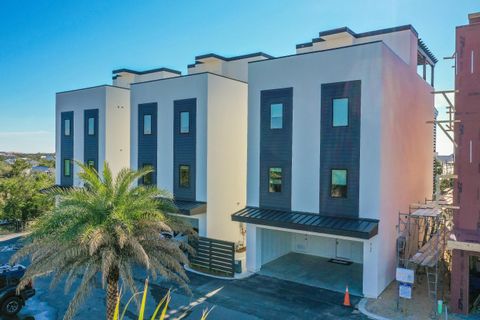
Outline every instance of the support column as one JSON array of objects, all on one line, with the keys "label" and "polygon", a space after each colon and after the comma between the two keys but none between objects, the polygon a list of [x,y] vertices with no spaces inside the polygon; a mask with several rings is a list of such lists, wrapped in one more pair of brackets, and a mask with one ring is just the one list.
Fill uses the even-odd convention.
[{"label": "support column", "polygon": [[469,275],[468,256],[464,251],[458,250],[453,250],[452,261],[451,284],[451,296],[450,307],[454,313],[458,313],[467,314],[469,306],[469,296],[468,279]]},{"label": "support column", "polygon": [[247,252],[246,257],[247,271],[252,272],[258,272],[261,267],[261,229],[256,226],[257,225],[247,223],[246,226],[247,234],[246,232]]},{"label": "support column", "polygon": [[379,235],[363,242],[363,293],[365,297],[370,298],[378,298],[380,293],[378,287],[378,279],[379,275],[378,264],[378,241]]}]

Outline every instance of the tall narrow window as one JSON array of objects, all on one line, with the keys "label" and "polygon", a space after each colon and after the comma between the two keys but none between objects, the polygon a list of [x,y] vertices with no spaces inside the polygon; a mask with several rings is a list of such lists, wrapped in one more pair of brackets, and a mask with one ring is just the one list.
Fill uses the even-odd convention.
[{"label": "tall narrow window", "polygon": [[71,176],[71,160],[69,159],[64,159],[64,176],[67,177]]},{"label": "tall narrow window", "polygon": [[143,131],[144,135],[148,135],[152,134],[152,115],[148,114],[145,114],[143,118]]},{"label": "tall narrow window", "polygon": [[[143,176],[142,183],[144,185],[153,185],[153,176],[154,172],[152,171]],[[150,164],[143,164],[142,168],[147,168],[151,169],[152,167],[152,165]]]},{"label": "tall narrow window", "polygon": [[277,103],[275,104],[271,104],[270,109],[270,128],[273,129],[282,129],[283,127],[283,104],[279,104]]},{"label": "tall narrow window", "polygon": [[71,132],[71,123],[70,119],[65,119],[64,122],[64,135],[66,136],[70,136]]},{"label": "tall narrow window", "polygon": [[188,112],[180,112],[180,133],[189,133],[190,131],[190,121],[189,123],[190,117],[190,113]]},{"label": "tall narrow window", "polygon": [[333,113],[332,111],[333,119],[332,124],[334,127],[347,126],[348,126],[348,106],[349,102],[348,98],[341,98],[337,99],[333,99]]},{"label": "tall narrow window", "polygon": [[92,135],[91,136],[95,135],[95,118],[91,117],[89,118],[88,119],[88,135]]},{"label": "tall narrow window", "polygon": [[347,196],[347,170],[343,169],[335,169],[331,170],[331,197],[334,198],[346,198]]},{"label": "tall narrow window", "polygon": [[186,165],[180,165],[179,168],[179,187],[184,188],[189,188],[190,186],[190,166]]},{"label": "tall narrow window", "polygon": [[474,72],[474,50],[471,50],[471,74],[475,73]]},{"label": "tall narrow window", "polygon": [[87,166],[91,168],[95,168],[95,161],[93,160],[88,160],[87,162]]},{"label": "tall narrow window", "polygon": [[277,167],[271,167],[273,168],[269,168],[269,192],[276,193],[278,193],[282,191],[282,169]]}]

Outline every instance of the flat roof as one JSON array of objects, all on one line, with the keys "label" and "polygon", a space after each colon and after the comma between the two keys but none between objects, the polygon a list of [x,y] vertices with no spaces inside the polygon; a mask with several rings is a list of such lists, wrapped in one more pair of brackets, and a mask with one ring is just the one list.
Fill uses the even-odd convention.
[{"label": "flat roof", "polygon": [[99,85],[90,87],[75,89],[58,92],[55,94],[60,94],[69,93],[77,91],[93,89],[104,87],[118,88],[120,89],[131,90],[128,88],[117,86],[105,84],[101,85]]},{"label": "flat roof", "polygon": [[233,221],[290,229],[314,232],[326,234],[364,239],[370,239],[378,233],[378,226],[379,220],[373,219],[345,217],[339,216],[330,216],[312,213],[268,209],[253,207],[247,207],[231,215]]},{"label": "flat roof", "polygon": [[162,67],[163,68],[159,68],[142,71],[138,71],[126,68],[117,69],[112,71],[112,74],[116,74],[124,72],[138,75],[142,75],[151,73],[160,72],[167,72],[176,74],[181,75],[181,73],[180,71],[168,68]]},{"label": "flat roof", "polygon": [[247,84],[245,83],[248,83],[237,79],[236,79],[210,72],[198,72],[200,73],[196,73],[183,75],[176,77],[158,79],[148,80],[147,81],[135,82],[130,84],[131,86],[141,84],[160,81],[168,81],[168,80],[172,81],[189,77],[201,75],[206,75],[208,74],[213,75],[235,81]]},{"label": "flat roof", "polygon": [[197,56],[196,55],[195,60],[200,60],[210,58],[214,58],[226,61],[231,61],[245,59],[253,57],[264,57],[268,59],[273,58],[274,57],[270,55],[263,52],[255,52],[257,53],[253,53],[236,56],[230,57],[225,57],[217,54],[211,53],[206,54]]}]

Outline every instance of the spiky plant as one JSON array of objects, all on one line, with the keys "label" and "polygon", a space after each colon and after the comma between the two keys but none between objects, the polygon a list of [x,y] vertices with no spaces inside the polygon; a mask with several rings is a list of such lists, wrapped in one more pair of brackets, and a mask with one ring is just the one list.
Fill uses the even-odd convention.
[{"label": "spiky plant", "polygon": [[119,292],[119,281],[133,293],[138,292],[133,277],[133,268],[137,265],[143,266],[154,279],[159,275],[176,283],[188,291],[187,283],[188,279],[182,265],[188,262],[183,250],[192,250],[188,245],[161,236],[161,232],[169,232],[176,231],[191,235],[193,230],[165,213],[166,208],[171,209],[171,201],[157,201],[170,197],[168,193],[155,187],[135,186],[135,182],[151,172],[151,167],[135,171],[123,168],[114,179],[108,164],[104,164],[102,177],[94,169],[79,163],[81,170],[79,176],[83,183],[83,188],[75,188],[68,190],[54,189],[51,194],[59,197],[60,201],[53,211],[47,214],[37,222],[27,244],[12,257],[12,264],[26,257],[31,257],[31,262],[19,287],[34,278],[52,274],[51,287],[55,286],[65,277],[65,292],[69,291],[76,279],[81,279],[63,319],[71,319],[80,305],[95,285],[101,273],[102,288],[106,291],[106,319],[113,319]]}]

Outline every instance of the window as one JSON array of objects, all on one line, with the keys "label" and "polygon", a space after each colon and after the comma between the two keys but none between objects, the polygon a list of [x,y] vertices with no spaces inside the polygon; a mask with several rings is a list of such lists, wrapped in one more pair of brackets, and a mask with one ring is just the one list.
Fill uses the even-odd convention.
[{"label": "window", "polygon": [[65,177],[69,177],[71,174],[71,160],[69,159],[64,159],[64,175]]},{"label": "window", "polygon": [[277,167],[273,167],[275,168],[269,168],[269,192],[276,193],[278,193],[282,191],[282,169]]},{"label": "window", "polygon": [[95,135],[95,118],[91,117],[89,118],[88,119],[88,135]]},{"label": "window", "polygon": [[347,170],[343,169],[335,169],[331,170],[331,197],[336,198],[346,198],[347,196]]},{"label": "window", "polygon": [[344,126],[348,126],[348,105],[349,103],[348,98],[340,98],[338,99],[333,99],[333,126],[335,127]]},{"label": "window", "polygon": [[64,122],[64,135],[66,136],[70,136],[71,132],[71,123],[70,119],[65,119]]},{"label": "window", "polygon": [[180,133],[189,133],[190,130],[189,125],[190,124],[189,122],[190,116],[189,118],[190,113],[188,112],[180,112]]},{"label": "window", "polygon": [[148,135],[152,134],[152,116],[149,114],[145,114],[143,120],[143,131],[144,135]]},{"label": "window", "polygon": [[186,165],[180,165],[179,170],[179,187],[182,188],[189,188],[190,186],[190,166]]},{"label": "window", "polygon": [[271,104],[270,109],[270,128],[273,129],[282,129],[283,127],[283,104]]},{"label": "window", "polygon": [[[153,185],[153,176],[154,172],[152,171],[143,176],[142,183],[144,185]],[[150,164],[145,164],[141,167],[152,169],[152,165]]]},{"label": "window", "polygon": [[87,166],[91,168],[95,168],[95,161],[93,160],[88,160],[87,162]]}]

